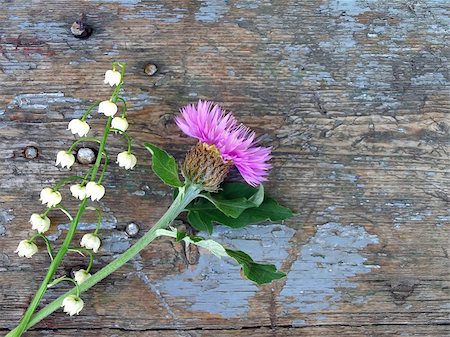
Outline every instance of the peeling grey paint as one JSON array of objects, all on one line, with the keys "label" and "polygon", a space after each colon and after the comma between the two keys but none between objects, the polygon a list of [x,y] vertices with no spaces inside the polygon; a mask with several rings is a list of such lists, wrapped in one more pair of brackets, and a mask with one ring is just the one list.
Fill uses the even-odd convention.
[{"label": "peeling grey paint", "polygon": [[13,211],[12,209],[0,209],[0,236],[4,236],[6,233],[6,225],[15,218],[13,214],[12,215]]},{"label": "peeling grey paint", "polygon": [[[100,229],[100,238],[101,236],[101,230],[106,229],[112,229],[116,228],[117,223],[117,219],[112,215],[108,213],[104,213],[103,216],[102,223]],[[57,225],[56,232],[47,235],[47,238],[51,241],[56,241],[61,235],[63,231],[68,231],[70,223],[62,223]],[[97,228],[97,223],[88,223],[82,222],[77,225],[77,230],[82,231],[88,232],[92,232]]]},{"label": "peeling grey paint", "polygon": [[201,2],[199,10],[195,15],[195,19],[199,21],[211,23],[219,21],[219,20],[224,14],[228,12],[229,8],[227,0],[205,0]]},{"label": "peeling grey paint", "polygon": [[[181,297],[190,306],[190,310],[207,312],[229,318],[236,317],[247,313],[249,309],[248,302],[256,293],[259,289],[252,283],[240,278],[240,269],[232,259],[219,259],[201,248],[200,249],[201,254],[198,264],[187,269],[180,274],[162,279],[158,286],[162,294],[174,297]],[[287,258],[290,245],[289,241],[294,234],[295,230],[283,225],[252,225],[244,229],[234,230],[221,226],[217,226],[212,238],[230,248],[240,249],[250,254],[255,261],[273,263],[280,267],[283,260]],[[204,232],[201,236],[206,236]]]},{"label": "peeling grey paint", "polygon": [[80,103],[81,100],[74,98],[69,97],[65,97],[64,92],[55,92],[53,93],[36,93],[22,94],[16,95],[7,107],[9,109],[19,108],[24,109],[28,109],[43,110],[49,108],[50,104],[57,103]]},{"label": "peeling grey paint", "polygon": [[133,11],[131,11],[122,15],[123,20],[137,19],[141,20],[144,18],[151,21],[156,22],[174,23],[178,22],[184,18],[187,13],[187,9],[179,8],[180,7],[173,8],[169,8],[165,6],[161,3],[153,3],[145,2],[145,6],[141,6],[137,8],[133,6]]},{"label": "peeling grey paint", "polygon": [[121,231],[114,231],[104,238],[100,235],[102,239],[102,243],[101,250],[103,250],[114,254],[121,253],[128,249],[131,245],[131,240],[129,236],[125,232]]},{"label": "peeling grey paint", "polygon": [[371,9],[367,5],[367,1],[359,0],[331,0],[325,5],[320,6],[321,10],[331,14],[337,15],[337,16],[341,15],[345,12],[346,15],[353,16],[357,16]]},{"label": "peeling grey paint", "polygon": [[333,308],[342,297],[345,288],[356,288],[358,284],[347,279],[356,275],[367,273],[378,266],[364,264],[366,260],[359,251],[368,245],[378,243],[377,236],[368,234],[363,226],[349,225],[343,225],[332,221],[323,225],[318,226],[316,234],[301,249],[299,259],[294,263],[288,275],[287,281],[280,295],[281,302],[287,303],[287,308],[294,308],[306,313],[310,313]]},{"label": "peeling grey paint", "polygon": [[239,0],[235,3],[235,7],[241,9],[256,9],[261,5],[261,1],[257,0],[254,1],[250,0]]},{"label": "peeling grey paint", "polygon": [[53,92],[47,93],[28,93],[16,95],[6,107],[6,112],[17,109],[40,112],[41,111],[46,111],[53,116],[51,117],[68,119],[78,117],[83,114],[88,106],[93,103],[72,97],[67,96],[62,92]]}]

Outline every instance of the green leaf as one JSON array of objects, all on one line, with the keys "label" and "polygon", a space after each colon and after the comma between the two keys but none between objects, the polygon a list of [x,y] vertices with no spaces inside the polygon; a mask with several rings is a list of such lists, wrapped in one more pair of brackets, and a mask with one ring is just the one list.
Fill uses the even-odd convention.
[{"label": "green leaf", "polygon": [[253,189],[253,195],[247,197],[242,194],[249,194],[243,191],[235,198],[230,198],[230,196],[236,195],[236,191],[234,188],[232,194],[230,189],[221,192],[213,194],[212,193],[204,194],[205,198],[215,205],[221,212],[230,217],[235,218],[239,217],[246,209],[260,206],[263,201],[264,197],[264,189],[262,184],[257,190]]},{"label": "green leaf", "polygon": [[[203,214],[199,212],[195,211],[189,211],[188,214],[187,219],[190,224],[196,229],[200,231],[204,231],[209,233],[210,234],[211,234],[213,230],[213,226],[212,221],[208,219],[204,219]],[[213,205],[213,209],[216,211],[222,214],[221,212],[216,210],[216,209]]]},{"label": "green leaf", "polygon": [[[241,228],[251,224],[255,224],[267,221],[275,222],[284,220],[293,216],[293,214],[291,210],[279,204],[272,198],[265,196],[263,201],[259,206],[246,209],[236,218],[231,217],[226,215],[216,208],[216,206],[208,200],[200,198],[192,202],[187,206],[189,223],[195,228],[200,231],[208,231],[211,235],[213,228],[213,224],[218,223],[233,228]],[[248,186],[236,186],[241,184],[232,183],[224,185],[223,189],[220,193],[224,193],[226,197],[230,197],[234,198],[240,194],[250,199],[255,193],[255,189]]]},{"label": "green leaf", "polygon": [[177,231],[175,228],[171,228],[171,230],[161,229],[156,230],[155,235],[157,236],[168,236],[174,238],[178,241],[183,240],[187,244],[193,244],[202,247],[206,249],[219,258],[228,256],[234,259],[242,266],[242,270],[246,278],[258,284],[259,285],[268,283],[286,276],[286,274],[277,270],[275,266],[270,264],[259,264],[253,261],[253,259],[247,254],[241,251],[236,251],[224,248],[220,243],[210,239],[204,239],[203,237],[193,236],[188,236],[186,233]]},{"label": "green leaf", "polygon": [[286,274],[277,270],[275,265],[269,264],[259,264],[253,261],[253,259],[247,254],[241,251],[237,251],[225,249],[226,253],[233,258],[242,266],[242,270],[246,278],[258,284],[258,285],[270,283],[275,280],[280,279],[286,276]]},{"label": "green leaf", "polygon": [[206,249],[216,256],[220,258],[228,255],[225,249],[222,245],[215,241],[210,239],[204,239],[203,237],[193,236],[189,236],[184,232],[179,231],[172,227],[171,230],[163,229],[158,229],[155,233],[156,237],[161,236],[168,236],[176,239],[177,243],[182,240],[187,244],[193,244],[202,247]]},{"label": "green leaf", "polygon": [[158,147],[150,143],[144,143],[144,145],[152,155],[152,168],[155,174],[166,184],[175,187],[182,187],[183,185],[179,178],[178,171],[178,167],[174,157],[169,154],[165,151]]}]

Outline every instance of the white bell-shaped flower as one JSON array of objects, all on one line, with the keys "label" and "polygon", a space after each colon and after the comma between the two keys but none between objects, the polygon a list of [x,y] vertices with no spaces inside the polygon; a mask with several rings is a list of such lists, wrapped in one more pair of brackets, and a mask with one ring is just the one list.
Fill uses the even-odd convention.
[{"label": "white bell-shaped flower", "polygon": [[79,312],[83,309],[84,304],[83,300],[79,297],[75,295],[67,295],[69,296],[65,297],[62,303],[61,307],[64,307],[63,311],[71,316],[75,315],[76,313],[78,316]]},{"label": "white bell-shaped flower", "polygon": [[132,154],[127,152],[128,151],[125,151],[118,154],[116,163],[118,163],[120,167],[122,167],[126,169],[126,170],[133,169],[137,162],[137,158]]},{"label": "white bell-shaped flower", "polygon": [[16,253],[21,257],[31,258],[37,251],[38,253],[38,247],[32,242],[28,240],[21,240],[15,252]]},{"label": "white bell-shaped flower", "polygon": [[82,200],[87,196],[86,190],[86,187],[82,186],[80,185],[82,184],[75,184],[70,186],[71,195],[77,199]]},{"label": "white bell-shaped flower", "polygon": [[120,84],[121,76],[120,72],[118,72],[114,70],[108,70],[107,72],[106,70],[105,76],[104,83],[109,85],[112,86],[116,85],[116,86]]},{"label": "white bell-shaped flower", "polygon": [[62,198],[60,192],[54,190],[50,188],[45,188],[41,190],[40,196],[40,200],[43,204],[47,204],[47,207],[51,207],[55,206],[61,202]]},{"label": "white bell-shaped flower", "polygon": [[90,129],[90,127],[87,122],[83,121],[79,119],[73,119],[69,122],[68,127],[68,131],[69,129],[72,133],[73,134],[77,134],[81,137],[86,136]]},{"label": "white bell-shaped flower", "polygon": [[80,284],[87,280],[90,276],[91,278],[91,274],[86,271],[87,270],[81,269],[79,270],[74,272],[74,278],[77,283]]},{"label": "white bell-shaped flower", "polygon": [[29,221],[32,225],[32,229],[37,230],[39,234],[40,233],[46,232],[50,227],[50,219],[46,216],[41,216],[40,214],[34,213],[31,216]]},{"label": "white bell-shaped flower", "polygon": [[69,168],[74,164],[75,160],[74,154],[73,156],[72,154],[65,152],[67,151],[59,151],[57,154],[56,165],[60,165],[64,168],[65,167]]},{"label": "white bell-shaped flower", "polygon": [[88,233],[83,236],[80,242],[80,246],[85,248],[88,249],[92,249],[96,254],[101,244],[101,241],[97,235],[92,233]]},{"label": "white bell-shaped flower", "polygon": [[117,112],[118,108],[116,104],[108,100],[106,101],[102,101],[99,105],[98,111],[101,113],[105,114],[105,116],[114,116]]},{"label": "white bell-shaped flower", "polygon": [[97,182],[89,182],[86,186],[86,196],[91,198],[92,201],[100,200],[104,195],[105,194],[105,190],[104,186],[101,185],[96,183]]},{"label": "white bell-shaped flower", "polygon": [[112,121],[111,126],[112,128],[117,129],[123,132],[127,130],[129,125],[126,118],[120,117],[114,117]]}]

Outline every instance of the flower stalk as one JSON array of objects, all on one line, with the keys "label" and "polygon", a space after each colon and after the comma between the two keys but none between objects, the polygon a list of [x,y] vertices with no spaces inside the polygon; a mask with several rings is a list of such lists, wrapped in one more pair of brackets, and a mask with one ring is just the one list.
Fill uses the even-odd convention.
[{"label": "flower stalk", "polygon": [[[21,336],[29,324],[30,320],[46,291],[56,271],[69,250],[70,245],[76,232],[78,224],[86,208],[88,199],[84,198],[80,204],[76,216],[71,220],[69,228],[65,238],[60,248],[55,256],[51,253],[47,239],[46,244],[52,261],[42,282],[30,304],[16,329],[10,332],[7,336],[13,336],[17,337]],[[109,116],[107,120],[101,140],[90,137],[83,137],[73,143],[66,153],[70,153],[79,142],[84,141],[92,141],[99,142],[99,146],[98,155],[92,169],[88,173],[90,176],[90,182],[96,181],[98,172],[102,161],[102,154],[105,153],[105,147],[110,130],[111,124],[113,117]],[[46,188],[44,196],[41,191],[41,200],[49,205],[47,207],[52,208],[60,203],[61,197],[57,190],[64,184],[75,179],[86,180],[81,177],[75,176],[71,176],[63,179],[52,189]],[[111,97],[111,101],[115,104],[121,87],[124,73],[124,66],[118,63],[114,65],[120,65],[122,69],[120,80],[115,89]],[[87,115],[99,103],[95,102],[82,117],[82,121],[86,120]],[[106,155],[101,176],[99,180],[103,179],[104,174],[107,164]],[[71,218],[70,214],[64,210],[68,217]],[[64,208],[58,207],[62,210]]]},{"label": "flower stalk", "polygon": [[[79,290],[79,293],[84,292],[102,280],[115,271],[127,262],[153,241],[157,237],[156,233],[158,229],[164,229],[184,210],[191,201],[198,197],[202,190],[200,185],[185,185],[179,189],[178,195],[166,212],[154,226],[132,246],[118,257],[107,265],[98,271],[82,283],[73,288],[47,305],[42,309],[31,317],[23,327],[25,329],[30,328],[55,311],[60,308],[65,298],[71,295],[76,295]],[[21,335],[20,331],[21,327],[19,326],[6,335],[6,337],[16,337]]]}]

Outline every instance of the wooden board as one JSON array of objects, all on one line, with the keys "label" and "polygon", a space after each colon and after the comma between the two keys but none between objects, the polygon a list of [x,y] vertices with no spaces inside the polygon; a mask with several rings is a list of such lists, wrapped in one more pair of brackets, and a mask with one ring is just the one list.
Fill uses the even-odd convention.
[{"label": "wooden board", "polygon": [[[13,253],[19,241],[32,233],[28,220],[31,213],[41,210],[38,191],[68,174],[54,166],[55,154],[75,140],[66,130],[69,119],[79,117],[93,100],[107,98],[111,90],[102,83],[104,71],[116,60],[126,63],[127,71],[123,94],[129,101],[130,133],[136,140],[139,165],[130,173],[112,165],[106,177],[107,194],[99,204],[106,214],[101,234],[104,244],[95,261],[94,272],[130,245],[156,221],[170,203],[171,192],[151,174],[148,155],[141,145],[144,140],[163,146],[180,161],[193,142],[180,134],[172,119],[180,107],[199,98],[213,100],[234,111],[239,120],[255,129],[264,145],[274,146],[273,167],[266,191],[299,214],[284,224],[259,224],[237,232],[218,227],[216,239],[246,251],[260,261],[273,262],[288,274],[287,279],[261,288],[240,279],[238,268],[229,261],[220,261],[203,251],[186,256],[182,246],[161,238],[132,261],[85,294],[86,309],[77,317],[69,317],[59,311],[39,324],[28,336],[56,335],[61,336],[298,336],[447,336],[449,332],[449,269],[450,175],[449,164],[450,60],[449,37],[450,11],[447,0],[413,1],[256,1],[252,0],[156,1],[133,0],[61,1],[0,1],[0,312],[2,334],[17,324],[44,274],[49,262],[43,253],[25,261]],[[69,28],[82,11],[95,32],[86,40],[74,39]],[[55,213],[51,233],[57,245],[67,227],[63,217]],[[72,255],[65,260],[59,274],[84,266],[85,260]],[[107,149],[115,155],[126,146],[119,137],[112,137]],[[95,227],[95,215],[87,215],[80,227],[81,234]],[[142,228],[136,237],[129,237],[123,229],[132,221]],[[97,114],[89,121],[98,134],[104,121]],[[156,64],[158,72],[150,77],[142,71],[147,63]],[[62,293],[63,287],[50,291],[44,304]],[[77,163],[72,171],[82,173],[88,167]],[[32,158],[29,146],[37,149],[37,157]]]}]

